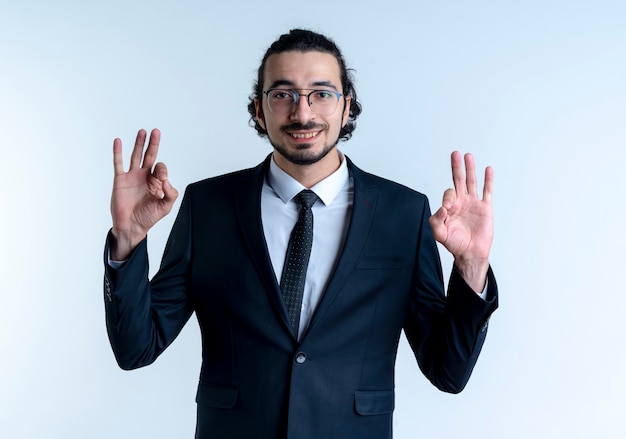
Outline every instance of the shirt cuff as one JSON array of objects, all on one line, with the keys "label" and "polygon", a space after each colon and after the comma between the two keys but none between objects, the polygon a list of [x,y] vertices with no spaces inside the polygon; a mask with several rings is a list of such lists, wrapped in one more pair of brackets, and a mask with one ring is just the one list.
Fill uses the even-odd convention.
[{"label": "shirt cuff", "polygon": [[107,262],[110,267],[114,269],[119,269],[123,268],[126,263],[129,260],[117,261],[111,259],[110,250],[107,256]]},{"label": "shirt cuff", "polygon": [[485,286],[482,292],[481,293],[477,293],[480,298],[485,301],[487,301],[487,294],[489,282],[488,279],[487,279],[485,283]]}]

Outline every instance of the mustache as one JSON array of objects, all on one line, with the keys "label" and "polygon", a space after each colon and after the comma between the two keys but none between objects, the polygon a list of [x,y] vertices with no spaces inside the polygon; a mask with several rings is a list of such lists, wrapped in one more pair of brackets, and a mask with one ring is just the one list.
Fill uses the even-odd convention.
[{"label": "mustache", "polygon": [[287,125],[282,126],[280,130],[283,132],[294,131],[320,130],[324,129],[326,125],[316,123],[311,121],[306,123],[307,124],[302,124],[297,122]]}]

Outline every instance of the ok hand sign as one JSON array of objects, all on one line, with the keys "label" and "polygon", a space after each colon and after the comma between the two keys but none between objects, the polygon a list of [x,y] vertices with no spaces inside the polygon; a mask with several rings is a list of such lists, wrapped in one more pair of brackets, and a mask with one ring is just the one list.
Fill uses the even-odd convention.
[{"label": "ok hand sign", "polygon": [[445,246],[453,255],[455,259],[455,264],[468,284],[476,291],[480,292],[484,288],[489,261],[489,255],[493,237],[493,211],[491,201],[494,182],[494,170],[490,167],[486,168],[482,200],[478,198],[474,158],[470,153],[464,156],[465,168],[464,173],[461,154],[455,151],[451,155],[452,172],[454,188],[445,191],[441,208],[430,217],[430,223],[435,239]]},{"label": "ok hand sign", "polygon": [[111,259],[116,260],[125,260],[136,246],[146,237],[148,230],[162,218],[169,213],[178,195],[177,191],[169,182],[167,169],[164,163],[155,164],[160,141],[160,130],[154,129],[151,133],[147,148],[144,154],[144,147],[146,139],[146,131],[142,129],[138,132],[135,143],[128,172],[124,172],[122,154],[122,141],[116,137],[113,146],[114,170],[115,174],[111,202],[111,211],[113,223],[112,232],[115,239],[111,246]]}]

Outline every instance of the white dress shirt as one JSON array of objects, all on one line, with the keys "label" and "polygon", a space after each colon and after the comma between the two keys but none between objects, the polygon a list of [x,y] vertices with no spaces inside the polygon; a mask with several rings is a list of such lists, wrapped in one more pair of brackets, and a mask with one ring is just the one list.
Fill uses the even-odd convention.
[{"label": "white dress shirt", "polygon": [[261,202],[261,211],[264,234],[275,275],[279,284],[290,236],[299,214],[299,207],[294,197],[304,189],[311,189],[320,199],[312,206],[313,218],[313,242],[307,271],[298,333],[300,337],[307,329],[313,314],[327,286],[329,280],[339,258],[348,229],[353,200],[353,184],[348,171],[345,158],[341,154],[341,165],[334,173],[310,188],[306,188],[280,168],[272,158],[267,176],[262,189]]}]

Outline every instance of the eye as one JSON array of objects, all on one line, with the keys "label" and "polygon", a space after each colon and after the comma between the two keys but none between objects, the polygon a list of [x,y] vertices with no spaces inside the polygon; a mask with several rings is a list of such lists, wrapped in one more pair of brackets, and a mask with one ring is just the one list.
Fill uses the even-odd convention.
[{"label": "eye", "polygon": [[273,90],[271,94],[270,95],[271,99],[276,100],[293,100],[293,94],[288,90]]},{"label": "eye", "polygon": [[318,90],[313,93],[313,98],[317,101],[326,101],[335,99],[336,95],[333,93],[329,91],[323,90]]}]

